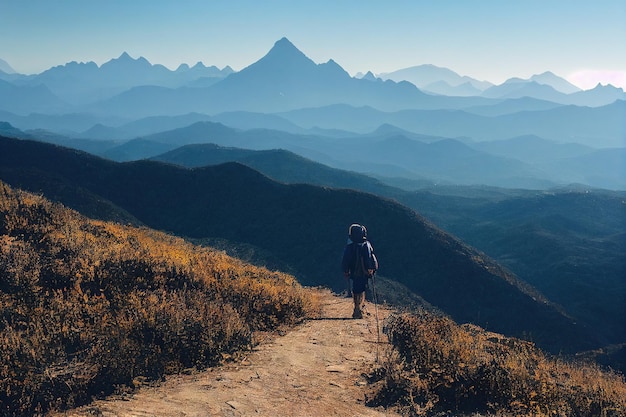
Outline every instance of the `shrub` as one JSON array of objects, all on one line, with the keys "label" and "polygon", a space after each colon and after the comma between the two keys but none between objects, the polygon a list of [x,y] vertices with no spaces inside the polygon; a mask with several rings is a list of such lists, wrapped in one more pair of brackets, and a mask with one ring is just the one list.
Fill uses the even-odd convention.
[{"label": "shrub", "polygon": [[548,356],[531,343],[485,331],[474,325],[459,326],[450,319],[420,310],[414,314],[393,315],[385,328],[394,349],[382,370],[384,378],[370,404],[395,404],[409,415],[425,415],[432,412],[479,413],[544,416],[626,416],[626,384],[622,376],[612,372],[602,370],[596,365],[589,363],[575,363]]}]

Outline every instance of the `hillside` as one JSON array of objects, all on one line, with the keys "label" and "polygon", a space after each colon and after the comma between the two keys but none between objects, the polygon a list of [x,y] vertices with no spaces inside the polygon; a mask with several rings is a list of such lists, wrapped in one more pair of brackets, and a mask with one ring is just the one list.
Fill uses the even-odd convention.
[{"label": "hillside", "polygon": [[181,239],[151,230],[92,220],[40,196],[13,189],[0,181],[0,349],[0,416],[40,415],[52,409],[60,410],[89,402],[93,397],[111,394],[117,389],[129,389],[143,381],[158,381],[166,375],[190,368],[202,369],[220,363],[226,355],[232,355],[251,346],[254,332],[275,330],[299,322],[303,317],[317,315],[315,296],[298,285],[291,276],[246,264],[215,250],[193,246]]},{"label": "hillside", "polygon": [[[623,300],[626,294],[622,281],[626,267],[623,255],[626,251],[626,241],[622,238],[626,230],[626,209],[622,203],[625,193],[588,189],[555,189],[544,192],[528,190],[508,190],[484,187],[424,187],[420,191],[411,192],[388,186],[375,179],[359,174],[330,168],[282,150],[255,151],[207,145],[185,145],[153,159],[194,167],[236,161],[251,167],[277,181],[288,183],[306,183],[339,188],[351,188],[395,199],[421,213],[436,224],[489,255],[563,307],[578,322],[595,329],[607,344],[626,342],[626,333],[620,319],[623,315]],[[537,139],[546,152],[553,148]]]},{"label": "hillside", "polygon": [[395,202],[359,192],[302,185],[279,184],[239,164],[228,164],[191,170],[149,161],[119,164],[74,151],[40,143],[3,138],[0,142],[0,178],[8,183],[58,199],[70,207],[79,206],[90,214],[103,201],[121,208],[148,226],[193,238],[217,238],[238,244],[246,244],[268,253],[268,267],[287,265],[303,284],[343,287],[338,264],[348,225],[355,221],[366,224],[382,265],[381,274],[400,283],[461,322],[472,322],[506,334],[530,337],[540,345],[553,351],[573,352],[600,346],[594,331],[575,324],[530,287],[481,253],[437,228],[413,211]]}]

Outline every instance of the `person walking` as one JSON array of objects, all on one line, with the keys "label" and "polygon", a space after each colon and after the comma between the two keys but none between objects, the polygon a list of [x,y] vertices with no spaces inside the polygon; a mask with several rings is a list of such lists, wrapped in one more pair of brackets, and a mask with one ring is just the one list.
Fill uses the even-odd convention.
[{"label": "person walking", "polygon": [[365,297],[369,279],[373,277],[379,266],[372,246],[367,237],[367,232],[366,227],[356,223],[349,226],[349,240],[344,249],[342,260],[342,268],[345,279],[352,279],[352,293],[354,304],[353,318],[358,319],[363,318],[363,309],[365,301]]}]

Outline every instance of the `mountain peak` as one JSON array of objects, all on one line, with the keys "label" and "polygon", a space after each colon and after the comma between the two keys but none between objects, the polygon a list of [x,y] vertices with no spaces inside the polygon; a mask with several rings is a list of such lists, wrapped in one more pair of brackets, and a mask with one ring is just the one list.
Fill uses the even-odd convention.
[{"label": "mountain peak", "polygon": [[124,51],[117,59],[117,60],[122,61],[133,61],[133,59],[128,53]]},{"label": "mountain peak", "polygon": [[184,72],[189,71],[190,68],[188,64],[184,63],[181,63],[176,70],[176,72]]},{"label": "mountain peak", "polygon": [[371,71],[368,71],[365,75],[360,78],[366,80],[371,81],[376,81],[381,80],[375,76]]},{"label": "mountain peak", "polygon": [[287,40],[289,39],[285,37],[282,37],[282,38],[275,42],[274,47],[287,48],[296,48],[291,41]]},{"label": "mountain peak", "polygon": [[127,52],[123,52],[118,58],[114,58],[103,64],[102,64],[101,68],[106,68],[110,69],[114,68],[118,69],[139,68],[149,68],[153,66],[149,61],[143,57],[140,57],[136,59],[132,58]]},{"label": "mountain peak", "polygon": [[268,58],[289,59],[298,58],[300,59],[305,58],[309,60],[298,48],[285,37],[283,37],[275,43],[271,50],[267,54],[264,58]]},{"label": "mountain peak", "polygon": [[540,84],[548,85],[552,87],[556,90],[566,94],[569,94],[577,92],[581,90],[566,80],[549,71],[539,74],[534,75],[528,80],[536,82]]},{"label": "mountain peak", "polygon": [[272,71],[284,71],[287,67],[294,71],[302,71],[308,68],[314,67],[317,65],[290,42],[287,38],[284,37],[277,41],[267,54],[259,60],[244,69],[240,73],[246,73],[254,68],[257,70],[262,67],[264,71],[274,72]]}]

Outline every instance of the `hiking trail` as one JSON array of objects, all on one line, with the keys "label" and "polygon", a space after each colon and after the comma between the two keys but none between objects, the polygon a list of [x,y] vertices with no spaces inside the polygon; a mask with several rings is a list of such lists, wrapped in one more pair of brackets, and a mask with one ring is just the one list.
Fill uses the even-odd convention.
[{"label": "hiking trail", "polygon": [[391,411],[365,406],[365,396],[370,390],[364,374],[370,373],[376,364],[377,347],[380,361],[384,360],[388,346],[386,337],[382,333],[382,323],[391,311],[377,306],[381,332],[379,345],[377,341],[377,330],[374,304],[367,301],[365,318],[356,320],[351,319],[353,305],[352,299],[332,294],[329,290],[319,290],[322,307],[321,318],[308,320],[285,333],[269,335],[250,351],[237,360],[201,372],[167,376],[165,381],[155,386],[144,386],[130,395],[110,397],[73,410],[57,414],[57,416],[101,416],[105,417],[128,416],[146,417],[151,416],[177,417],[224,416],[230,417],[253,416],[399,416]]}]

